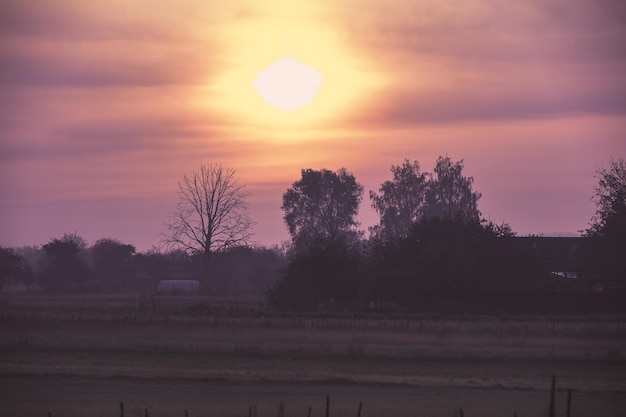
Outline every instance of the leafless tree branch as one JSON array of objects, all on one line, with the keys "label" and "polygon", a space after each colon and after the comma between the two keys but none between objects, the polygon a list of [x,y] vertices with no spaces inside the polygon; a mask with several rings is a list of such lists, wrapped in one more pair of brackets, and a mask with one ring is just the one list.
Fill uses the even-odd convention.
[{"label": "leafless tree branch", "polygon": [[170,215],[166,225],[169,233],[162,235],[162,243],[169,247],[182,249],[191,254],[201,255],[205,257],[207,261],[216,253],[223,252],[235,246],[247,245],[252,235],[253,223],[248,214],[248,206],[246,201],[250,194],[245,191],[245,186],[239,183],[234,168],[225,168],[220,165],[208,165],[202,164],[199,171],[194,171],[191,176],[184,176],[182,182],[179,182],[179,201],[177,207]]}]

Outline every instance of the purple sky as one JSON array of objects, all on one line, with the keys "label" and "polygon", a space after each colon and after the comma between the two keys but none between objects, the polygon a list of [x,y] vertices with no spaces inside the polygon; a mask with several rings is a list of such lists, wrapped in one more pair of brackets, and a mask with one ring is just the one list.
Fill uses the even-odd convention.
[{"label": "purple sky", "polygon": [[[252,195],[249,201],[258,244],[273,244],[288,239],[280,208],[282,193],[299,177],[301,168],[348,168],[366,188],[360,215],[363,230],[377,221],[366,194],[390,177],[389,167],[407,158],[419,161],[423,170],[431,171],[439,154],[465,160],[465,174],[475,178],[475,188],[483,194],[478,206],[486,218],[508,222],[518,234],[575,233],[587,226],[596,209],[591,201],[597,167],[607,166],[610,157],[626,157],[626,3],[620,0],[533,0],[515,3],[499,0],[475,0],[453,5],[438,1],[365,0],[356,7],[352,1],[268,2],[193,0],[178,2],[4,0],[0,8],[0,245],[14,246],[42,244],[65,233],[77,232],[90,242],[110,236],[143,250],[158,244],[168,213],[175,207],[177,182],[204,163],[219,163],[236,169]],[[255,95],[251,81],[267,64],[289,55],[319,70],[326,79],[315,102],[304,110],[288,113],[270,108]]]}]

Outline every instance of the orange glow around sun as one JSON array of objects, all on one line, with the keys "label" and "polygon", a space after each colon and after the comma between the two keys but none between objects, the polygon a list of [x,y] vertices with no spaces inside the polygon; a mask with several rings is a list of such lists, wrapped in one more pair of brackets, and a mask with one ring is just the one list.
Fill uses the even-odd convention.
[{"label": "orange glow around sun", "polygon": [[224,45],[224,63],[217,75],[208,80],[197,96],[198,105],[231,119],[256,125],[272,127],[287,127],[320,126],[324,120],[340,119],[348,115],[366,95],[382,85],[381,77],[364,69],[365,65],[347,45],[341,44],[339,34],[333,31],[332,26],[320,24],[309,16],[298,19],[287,13],[273,14],[269,11],[261,11],[238,19],[224,29],[220,37]]}]

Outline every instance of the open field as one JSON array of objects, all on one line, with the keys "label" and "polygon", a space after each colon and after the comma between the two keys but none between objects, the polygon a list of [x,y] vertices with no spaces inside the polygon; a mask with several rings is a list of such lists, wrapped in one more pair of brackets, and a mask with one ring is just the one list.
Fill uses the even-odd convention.
[{"label": "open field", "polygon": [[564,415],[566,389],[573,389],[572,415],[621,416],[626,408],[626,320],[618,317],[552,317],[401,317],[334,315],[270,315],[244,302],[231,309],[225,301],[183,297],[148,300],[149,308],[135,297],[64,297],[26,296],[3,299],[0,308],[0,404],[6,415],[45,416],[50,409],[54,415],[119,416],[119,400],[127,403],[127,415],[142,415],[147,408],[152,416],[183,415],[186,408],[193,415],[246,416],[250,405],[258,405],[259,415],[276,415],[277,403],[285,402],[286,415],[306,415],[309,405],[322,416],[325,396],[331,394],[334,415],[355,415],[360,400],[364,402],[363,416],[450,416],[462,406],[466,415],[547,415],[551,374],[558,377],[557,415]]},{"label": "open field", "polygon": [[[339,385],[235,384],[215,384],[192,381],[185,382],[109,380],[91,380],[64,378],[45,378],[35,380],[31,378],[0,379],[0,396],[6,416],[47,416],[47,410],[53,410],[53,415],[72,417],[94,416],[119,417],[119,402],[124,401],[127,417],[144,417],[146,408],[153,417],[183,416],[186,409],[190,416],[247,416],[249,404],[257,405],[258,416],[276,416],[279,402],[284,402],[286,416],[307,416],[308,407],[312,407],[312,416],[324,416],[326,394],[331,397],[330,416],[356,416],[359,402],[363,401],[362,416],[414,416],[419,417],[458,416],[458,411],[462,406],[466,416],[512,416],[515,409],[519,416],[547,416],[549,391],[444,388],[383,387]],[[572,416],[623,416],[626,400],[623,393],[586,392],[573,394]],[[558,392],[556,398],[556,415],[565,416],[566,392]]]}]

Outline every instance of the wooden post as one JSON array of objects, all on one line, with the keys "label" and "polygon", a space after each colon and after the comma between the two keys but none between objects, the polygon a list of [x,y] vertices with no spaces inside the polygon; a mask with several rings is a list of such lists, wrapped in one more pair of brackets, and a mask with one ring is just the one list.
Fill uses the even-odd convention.
[{"label": "wooden post", "polygon": [[185,414],[185,417],[189,417],[188,410],[186,409],[184,410]]},{"label": "wooden post", "polygon": [[549,415],[550,417],[554,417],[555,415],[555,399],[556,383],[556,379],[554,375],[552,376],[551,385],[550,406],[549,411]]},{"label": "wooden post", "polygon": [[327,395],[326,398],[326,406],[325,417],[329,417],[330,403],[329,395]]},{"label": "wooden post", "polygon": [[249,417],[257,417],[257,409],[256,405],[251,405],[249,408]]},{"label": "wooden post", "polygon": [[459,411],[459,417],[464,417],[464,413],[462,407]]},{"label": "wooden post", "polygon": [[360,400],[358,410],[357,417],[361,417],[362,408],[363,402],[361,401]]},{"label": "wooden post", "polygon": [[124,403],[122,402],[120,402],[120,417],[124,417]]},{"label": "wooden post", "polygon": [[284,417],[284,415],[285,407],[283,402],[280,402],[278,408],[278,417]]},{"label": "wooden post", "polygon": [[149,417],[148,409],[147,408],[143,411],[145,411],[144,416],[145,417]]},{"label": "wooden post", "polygon": [[312,409],[311,405],[308,409],[308,412],[307,417],[311,417]]},{"label": "wooden post", "polygon": [[566,417],[570,417],[571,413],[571,402],[572,390],[570,389],[568,389],[567,401],[566,416]]}]

